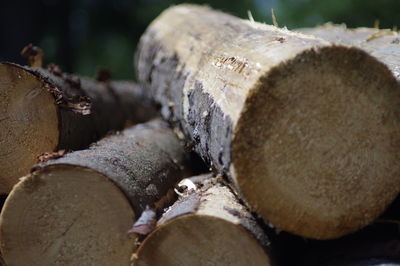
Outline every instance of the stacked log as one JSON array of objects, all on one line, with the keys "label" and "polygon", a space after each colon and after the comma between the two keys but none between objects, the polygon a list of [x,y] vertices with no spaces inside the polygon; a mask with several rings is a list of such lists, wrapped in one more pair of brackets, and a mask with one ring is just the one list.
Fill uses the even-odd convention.
[{"label": "stacked log", "polygon": [[109,80],[96,81],[88,78],[82,78],[64,73],[56,66],[52,66],[48,69],[27,67],[9,63],[0,63],[0,189],[0,194],[8,194],[14,184],[18,183],[18,178],[28,173],[30,168],[36,163],[40,154],[62,150],[73,150],[85,148],[92,142],[97,140],[111,130],[121,130],[127,122],[142,122],[155,115],[155,110],[146,99],[139,87],[129,82],[113,82]]},{"label": "stacked log", "polygon": [[[55,64],[46,69],[41,68],[42,54],[29,55],[30,67],[0,62],[0,149],[0,197],[5,200],[0,216],[0,264],[15,265],[262,265],[342,265],[377,265],[399,261],[399,204],[400,180],[399,150],[400,146],[400,123],[399,56],[388,56],[398,49],[398,33],[369,29],[350,30],[333,25],[300,31],[316,35],[312,36],[237,18],[202,6],[180,5],[165,10],[149,27],[141,39],[136,57],[140,85],[127,82],[112,82],[108,73],[102,72],[96,81],[64,73]],[[189,148],[197,153],[213,173],[193,176],[201,167],[190,162]],[[112,130],[119,130],[131,123],[144,122],[156,115],[157,103],[164,119],[157,119],[131,127],[92,143]],[[377,218],[392,204],[385,217]],[[354,233],[374,221],[372,225]]]},{"label": "stacked log", "polygon": [[40,164],[32,169],[32,173],[24,177],[14,188],[6,200],[0,218],[1,254],[8,265],[128,265],[135,246],[135,237],[129,236],[127,232],[129,228],[147,205],[162,208],[168,201],[168,192],[185,174],[186,155],[180,142],[171,129],[162,121],[156,120],[123,131],[119,134],[105,138],[88,149],[69,153],[60,158]]},{"label": "stacked log", "polygon": [[188,189],[185,194],[166,211],[158,222],[156,230],[146,237],[134,257],[134,266],[160,265],[170,266],[178,265],[270,265],[270,259],[266,252],[269,245],[269,239],[246,208],[239,201],[231,190],[209,174],[193,177],[198,188]]},{"label": "stacked log", "polygon": [[179,128],[197,153],[218,171],[228,175],[252,209],[279,229],[309,238],[322,239],[336,238],[357,230],[375,220],[399,193],[400,173],[399,157],[400,139],[400,93],[396,81],[389,69],[373,57],[358,48],[335,45],[322,39],[240,19],[203,7],[188,5],[180,5],[166,10],[150,25],[141,39],[136,61],[140,83],[152,93],[154,100],[160,104],[163,117]]},{"label": "stacked log", "polygon": [[329,23],[313,28],[309,28],[297,29],[296,31],[316,36],[335,43],[345,45],[356,46],[366,51],[388,66],[392,72],[396,79],[400,80],[400,36],[398,32],[387,29],[365,28],[366,27],[351,29],[347,29],[346,25],[337,25],[330,23]]}]

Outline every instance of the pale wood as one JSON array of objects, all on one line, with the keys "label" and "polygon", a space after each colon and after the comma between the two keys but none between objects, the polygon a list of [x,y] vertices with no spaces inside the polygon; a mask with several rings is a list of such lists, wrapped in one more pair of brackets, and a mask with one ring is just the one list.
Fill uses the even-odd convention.
[{"label": "pale wood", "polygon": [[241,204],[229,188],[211,178],[210,174],[200,183],[200,188],[195,191],[187,192],[165,212],[159,221],[155,230],[145,239],[134,256],[134,266],[141,266],[162,265],[167,266],[190,265],[270,265],[270,259],[266,252],[269,242],[267,237],[246,208]]},{"label": "pale wood", "polygon": [[20,177],[28,173],[29,169],[37,162],[37,158],[40,154],[64,149],[71,150],[84,148],[104,135],[109,131],[122,129],[126,123],[139,122],[146,120],[155,115],[155,110],[145,98],[143,91],[134,84],[127,82],[114,82],[110,81],[100,82],[85,78],[80,78],[63,73],[39,68],[31,68],[9,63],[0,63],[0,194],[7,194]]},{"label": "pale wood", "polygon": [[36,166],[30,175],[24,177],[13,189],[7,198],[0,216],[0,228],[1,252],[6,263],[10,265],[128,265],[135,246],[136,236],[128,234],[128,230],[147,205],[151,206],[161,200],[165,201],[164,197],[185,174],[186,156],[182,145],[171,129],[163,121],[157,120],[124,130],[120,134],[103,139],[88,149],[69,153],[60,158]]},{"label": "pale wood", "polygon": [[399,193],[400,171],[399,159],[400,137],[400,91],[389,69],[360,49],[335,45],[321,39],[267,25],[239,19],[201,6],[179,5],[166,10],[150,25],[141,39],[137,56],[137,68],[141,84],[151,92],[154,99],[160,103],[162,115],[181,130],[186,138],[203,159],[219,171],[230,177],[252,209],[279,229],[307,237],[322,239],[335,238],[357,230],[374,220]]},{"label": "pale wood", "polygon": [[388,29],[382,29],[361,27],[359,28],[349,29],[343,24],[338,24],[326,23],[326,24],[313,28],[308,28],[296,29],[296,31],[316,36],[338,44],[356,46],[366,51],[389,67],[396,79],[400,80],[400,37],[399,32]]}]

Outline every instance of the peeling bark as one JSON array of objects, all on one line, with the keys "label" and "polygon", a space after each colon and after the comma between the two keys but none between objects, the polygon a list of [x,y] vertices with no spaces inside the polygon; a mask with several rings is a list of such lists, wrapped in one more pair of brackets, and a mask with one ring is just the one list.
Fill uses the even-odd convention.
[{"label": "peeling bark", "polygon": [[208,8],[192,5],[179,5],[166,10],[152,23],[141,38],[136,60],[139,79],[144,88],[150,91],[154,100],[160,104],[162,116],[181,130],[189,144],[210,166],[231,179],[252,209],[279,229],[310,238],[324,239],[335,238],[355,231],[368,224],[381,214],[399,192],[400,174],[399,155],[397,151],[400,147],[400,93],[396,81],[387,67],[360,49],[336,45],[321,39],[258,23],[242,20]]},{"label": "peeling bark", "polygon": [[100,82],[63,73],[57,66],[52,65],[48,69],[27,67],[9,63],[0,63],[0,163],[0,193],[7,194],[22,175],[25,175],[36,162],[37,156],[46,152],[56,152],[62,149],[73,150],[85,148],[91,143],[113,130],[120,130],[128,123],[142,122],[155,116],[156,112],[139,87],[129,82],[116,82],[108,81]]}]

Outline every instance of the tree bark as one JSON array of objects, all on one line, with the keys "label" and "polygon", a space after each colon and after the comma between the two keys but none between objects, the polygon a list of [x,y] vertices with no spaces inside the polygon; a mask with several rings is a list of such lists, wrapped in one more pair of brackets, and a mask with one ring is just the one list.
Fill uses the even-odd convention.
[{"label": "tree bark", "polygon": [[338,25],[327,23],[327,24],[313,28],[305,28],[295,30],[303,33],[313,35],[338,44],[349,45],[356,46],[366,51],[388,66],[397,80],[400,80],[400,36],[398,32],[387,29],[363,28],[348,29],[344,24]]},{"label": "tree bark", "polygon": [[270,260],[265,250],[270,245],[267,237],[246,208],[241,204],[229,188],[220,183],[207,174],[201,178],[202,180],[198,189],[188,191],[166,211],[158,222],[157,227],[143,242],[134,256],[134,266],[155,265],[163,265],[167,266],[178,265],[270,265]]},{"label": "tree bark", "polygon": [[307,237],[321,239],[335,238],[359,229],[374,220],[399,193],[400,171],[399,159],[400,137],[400,92],[395,79],[385,66],[360,49],[334,45],[321,39],[254,22],[242,20],[207,8],[191,5],[179,5],[166,10],[150,25],[141,39],[137,56],[138,75],[142,85],[151,92],[154,99],[160,103],[162,115],[180,129],[204,160],[230,177],[252,209],[281,230]]},{"label": "tree bark", "polygon": [[185,174],[186,155],[180,142],[164,121],[156,120],[124,130],[119,134],[105,138],[88,149],[69,153],[58,159],[39,164],[13,188],[4,205],[0,218],[1,254],[8,265],[127,265],[134,249],[135,237],[128,237],[128,230],[134,221],[147,205],[154,206],[166,201],[165,196]]},{"label": "tree bark", "polygon": [[0,188],[0,194],[7,194],[20,177],[28,173],[29,169],[37,162],[37,156],[45,152],[50,152],[62,149],[72,150],[84,148],[104,135],[109,131],[122,129],[127,122],[141,122],[155,116],[155,110],[145,98],[141,89],[137,86],[128,82],[95,81],[87,78],[81,78],[63,73],[55,68],[49,70],[38,68],[31,68],[9,63],[0,63]]}]

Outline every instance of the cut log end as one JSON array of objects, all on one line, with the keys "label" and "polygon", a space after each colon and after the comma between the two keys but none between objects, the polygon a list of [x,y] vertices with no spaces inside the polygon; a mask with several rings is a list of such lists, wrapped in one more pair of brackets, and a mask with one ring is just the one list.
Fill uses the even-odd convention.
[{"label": "cut log end", "polygon": [[240,203],[230,189],[220,183],[209,175],[203,175],[189,179],[201,181],[195,185],[201,187],[185,194],[166,211],[158,222],[157,229],[148,236],[140,246],[134,257],[134,265],[138,266],[151,265],[258,265],[270,265],[270,260],[267,252],[270,243],[268,238],[245,207]]},{"label": "cut log end", "polygon": [[396,86],[396,81],[386,67],[362,51],[351,48],[332,46],[305,51],[294,58],[277,66],[259,80],[258,87],[251,91],[237,125],[232,146],[232,161],[231,168],[234,181],[238,184],[247,201],[263,217],[284,230],[307,237],[322,239],[335,238],[356,230],[366,225],[376,218],[397,195],[400,178],[399,154],[400,144],[400,92]]},{"label": "cut log end", "polygon": [[134,265],[138,266],[149,265],[246,265],[270,265],[269,255],[265,252],[269,246],[269,240],[244,206],[240,204],[230,189],[220,183],[210,175],[205,175],[190,178],[191,181],[197,180],[195,189],[188,189],[177,202],[172,205],[163,215],[158,222],[157,229],[148,236],[141,245],[134,257]]},{"label": "cut log end", "polygon": [[131,255],[134,250],[135,237],[128,236],[127,231],[134,221],[134,213],[126,197],[108,178],[97,172],[86,168],[68,165],[57,165],[43,168],[25,177],[13,190],[7,199],[0,219],[1,237],[2,241],[1,250],[4,259],[8,265],[128,265]]},{"label": "cut log end", "polygon": [[14,184],[17,183],[19,177],[25,175],[27,169],[37,162],[36,156],[47,151],[52,151],[57,147],[59,136],[57,107],[53,96],[49,93],[45,87],[45,83],[34,75],[11,64],[2,64],[0,66],[0,129],[0,156],[1,160],[0,171],[0,194],[4,194],[9,192]]},{"label": "cut log end", "polygon": [[220,218],[206,215],[191,215],[189,214],[175,219],[165,224],[150,235],[140,247],[137,254],[138,259],[134,265],[139,266],[162,265],[168,266],[177,265],[271,265],[263,249],[254,237],[241,226]]},{"label": "cut log end", "polygon": [[160,104],[162,116],[180,128],[197,153],[219,171],[231,177],[249,205],[264,218],[281,230],[307,237],[321,239],[334,238],[354,231],[370,222],[380,214],[399,192],[400,172],[399,160],[400,132],[400,92],[396,79],[386,66],[360,49],[334,45],[321,39],[239,19],[204,7],[182,5],[165,10],[150,26],[141,39],[137,66],[140,80],[152,93],[154,100]]}]

